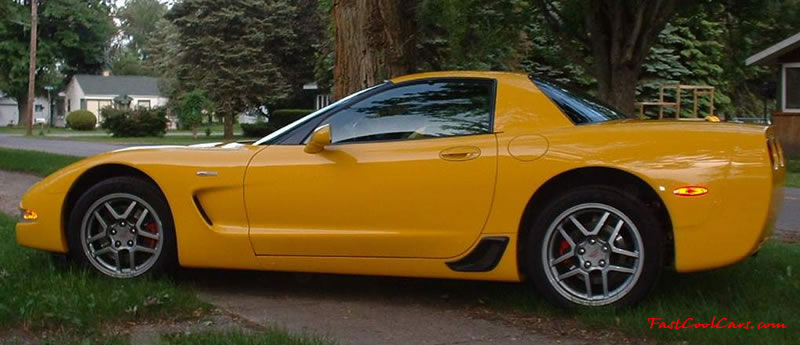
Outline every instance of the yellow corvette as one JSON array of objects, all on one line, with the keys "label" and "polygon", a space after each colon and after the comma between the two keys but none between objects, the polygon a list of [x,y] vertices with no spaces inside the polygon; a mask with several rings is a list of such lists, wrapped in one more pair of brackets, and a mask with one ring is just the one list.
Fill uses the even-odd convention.
[{"label": "yellow corvette", "polygon": [[780,202],[785,171],[783,154],[771,127],[692,121],[639,121],[548,81],[518,74],[478,72],[443,72],[400,77],[349,96],[254,143],[132,148],[94,156],[65,168],[32,187],[20,204],[24,216],[17,226],[17,241],[25,246],[62,254],[114,278],[129,278],[179,266],[240,269],[315,272],[531,282],[556,304],[593,306],[633,304],[646,296],[665,267],[684,273],[735,264],[756,252],[769,236]]}]

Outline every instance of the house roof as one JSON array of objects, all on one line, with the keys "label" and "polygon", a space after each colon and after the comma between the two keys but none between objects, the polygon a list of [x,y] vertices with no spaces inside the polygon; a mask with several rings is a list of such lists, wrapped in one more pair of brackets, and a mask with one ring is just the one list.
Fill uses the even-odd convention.
[{"label": "house roof", "polygon": [[746,64],[748,65],[769,63],[774,61],[781,56],[792,51],[796,48],[800,47],[800,33],[798,33],[758,53],[753,55],[746,59]]},{"label": "house roof", "polygon": [[74,76],[85,94],[98,95],[111,95],[115,96],[124,94],[129,95],[154,96],[160,96],[162,95],[158,85],[158,79],[153,77],[141,76],[109,76],[80,74]]}]

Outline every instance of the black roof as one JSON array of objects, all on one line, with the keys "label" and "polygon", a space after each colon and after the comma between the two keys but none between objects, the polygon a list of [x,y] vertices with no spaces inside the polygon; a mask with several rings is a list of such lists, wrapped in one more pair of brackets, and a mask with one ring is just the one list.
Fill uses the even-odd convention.
[{"label": "black roof", "polygon": [[142,76],[109,76],[80,74],[74,76],[85,94],[98,95],[121,95],[160,96],[162,95],[158,86],[158,79],[154,77]]}]

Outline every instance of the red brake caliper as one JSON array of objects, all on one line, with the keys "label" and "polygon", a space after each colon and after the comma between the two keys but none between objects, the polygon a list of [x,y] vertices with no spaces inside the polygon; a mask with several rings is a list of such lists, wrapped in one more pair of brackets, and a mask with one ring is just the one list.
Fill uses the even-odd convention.
[{"label": "red brake caliper", "polygon": [[[158,233],[157,232],[157,224],[156,224],[152,222],[145,224],[144,228],[148,231],[154,234]],[[144,242],[148,247],[155,249],[154,248],[156,247],[156,243],[154,239],[146,238],[145,237]]]},{"label": "red brake caliper", "polygon": [[[569,251],[570,247],[571,247],[567,241],[563,239],[560,243],[559,250],[559,255],[562,256]],[[571,258],[564,261],[562,262],[568,265],[572,265],[572,260]]]}]

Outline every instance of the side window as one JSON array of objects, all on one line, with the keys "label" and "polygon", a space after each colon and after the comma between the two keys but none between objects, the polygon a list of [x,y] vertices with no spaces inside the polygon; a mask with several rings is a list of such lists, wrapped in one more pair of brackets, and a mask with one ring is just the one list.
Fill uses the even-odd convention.
[{"label": "side window", "polygon": [[482,134],[491,132],[491,121],[493,101],[493,80],[449,80],[426,82],[396,87],[365,99],[333,115],[320,125],[330,124],[334,143],[346,143],[391,140],[404,140]]}]

